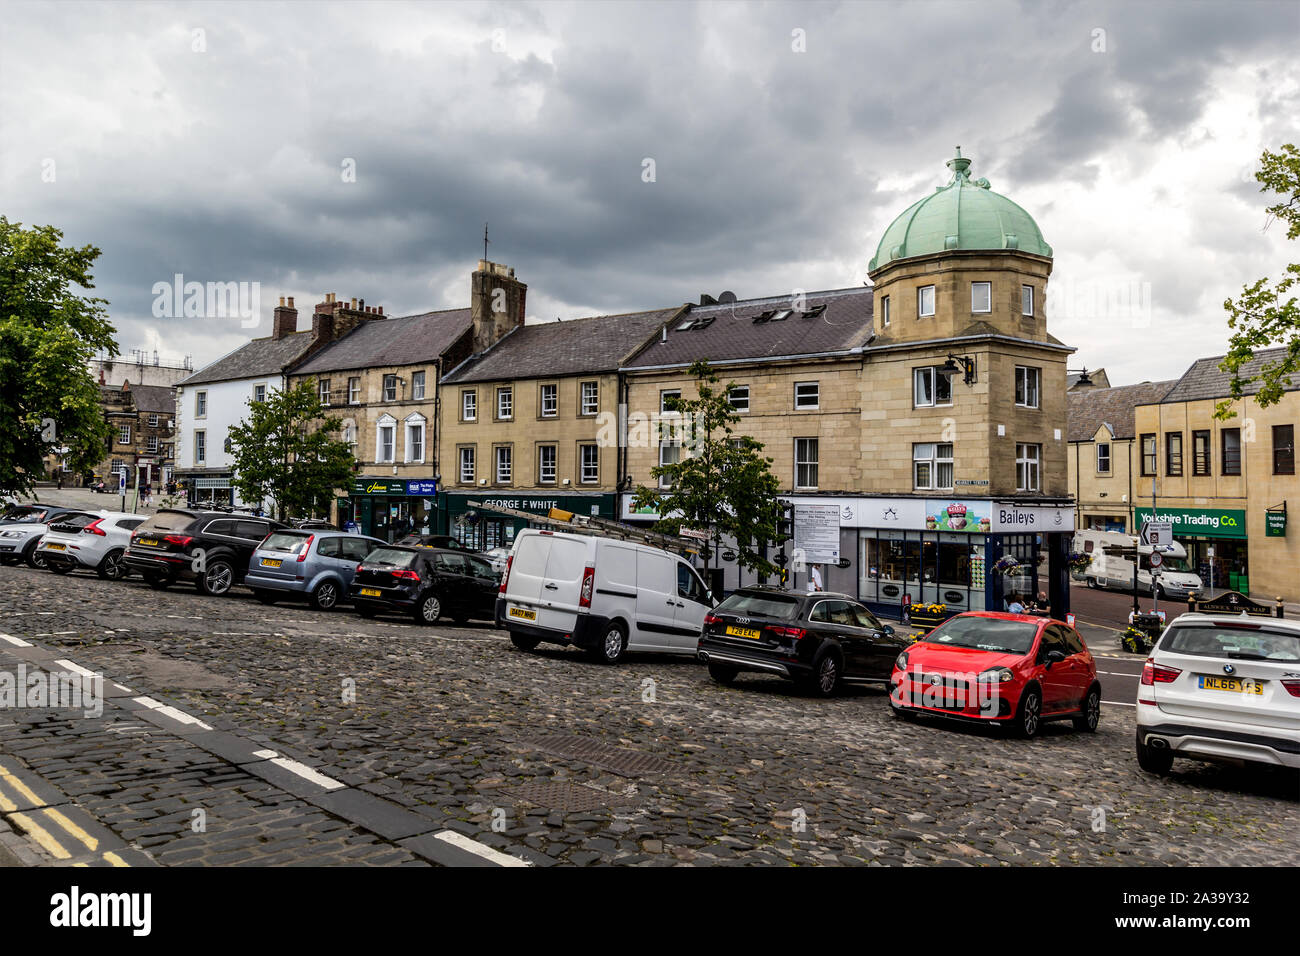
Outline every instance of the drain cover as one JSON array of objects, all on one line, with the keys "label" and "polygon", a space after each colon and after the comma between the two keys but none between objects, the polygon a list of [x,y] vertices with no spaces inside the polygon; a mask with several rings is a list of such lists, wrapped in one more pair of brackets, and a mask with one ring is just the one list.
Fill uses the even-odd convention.
[{"label": "drain cover", "polygon": [[559,756],[586,762],[624,776],[636,777],[652,774],[665,773],[673,769],[673,764],[656,756],[608,745],[590,738],[573,735],[551,735],[524,740],[525,744],[539,750]]},{"label": "drain cover", "polygon": [[524,802],[563,812],[583,812],[615,806],[626,806],[636,802],[635,796],[625,796],[584,786],[555,781],[529,783],[502,788],[502,792]]}]

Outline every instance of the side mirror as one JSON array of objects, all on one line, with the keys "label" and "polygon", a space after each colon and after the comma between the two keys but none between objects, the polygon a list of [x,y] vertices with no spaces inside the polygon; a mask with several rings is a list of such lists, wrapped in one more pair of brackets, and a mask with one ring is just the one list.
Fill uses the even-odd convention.
[{"label": "side mirror", "polygon": [[706,603],[711,607],[715,606],[714,597],[711,590],[706,590],[705,595],[706,599]]},{"label": "side mirror", "polygon": [[896,630],[890,625],[883,625],[883,630],[884,634],[888,637],[893,636]]},{"label": "side mirror", "polygon": [[1054,649],[1047,652],[1044,659],[1046,664],[1049,666],[1052,664],[1062,662],[1065,658],[1064,653],[1059,650]]}]

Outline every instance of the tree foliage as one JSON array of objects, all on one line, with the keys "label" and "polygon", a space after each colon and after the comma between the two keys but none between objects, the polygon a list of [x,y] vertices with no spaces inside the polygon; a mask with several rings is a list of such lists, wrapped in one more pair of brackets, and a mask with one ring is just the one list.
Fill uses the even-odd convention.
[{"label": "tree foliage", "polygon": [[264,402],[251,402],[249,415],[229,430],[235,477],[233,481],[243,501],[273,500],[279,520],[325,511],[337,490],[347,487],[351,479],[353,459],[349,443],[333,438],[341,422],[327,416],[313,382],[305,382],[296,388],[269,392]]},{"label": "tree foliage", "polygon": [[[1291,263],[1278,280],[1263,279],[1244,287],[1239,298],[1226,300],[1224,306],[1229,314],[1228,325],[1232,333],[1227,354],[1220,364],[1221,369],[1232,373],[1230,392],[1233,400],[1240,399],[1251,386],[1257,387],[1254,399],[1262,408],[1277,403],[1287,388],[1300,379],[1292,380],[1291,375],[1300,376],[1300,308],[1293,290],[1300,281],[1300,264]],[[1287,224],[1287,238],[1293,240],[1300,236],[1300,152],[1294,144],[1286,144],[1276,153],[1265,150],[1256,177],[1261,184],[1261,192],[1277,194],[1278,200],[1266,209],[1271,221],[1279,220]],[[1255,349],[1284,345],[1286,350],[1279,358],[1262,363],[1256,374],[1247,374],[1243,367],[1254,358]],[[1217,403],[1216,414],[1219,418],[1232,418],[1231,399]]]},{"label": "tree foliage", "polygon": [[[654,530],[676,535],[684,528],[712,531],[710,536],[735,540],[738,565],[767,575],[777,572],[775,566],[760,555],[759,545],[779,540],[778,525],[782,510],[777,498],[781,485],[769,469],[773,460],[759,455],[764,446],[751,437],[733,434],[740,418],[728,399],[735,382],[719,387],[719,378],[706,361],[696,361],[689,370],[697,383],[697,398],[667,398],[665,402],[672,417],[660,424],[665,433],[674,432],[683,445],[679,462],[651,468],[653,478],[667,478],[670,488],[637,487],[634,508],[653,507],[661,516]],[[711,559],[711,548],[705,544],[704,556]]]},{"label": "tree foliage", "polygon": [[76,293],[75,289],[94,289],[91,268],[101,252],[96,246],[63,247],[63,232],[50,225],[26,229],[0,215],[0,493],[27,494],[44,472],[43,457],[65,446],[65,460],[78,472],[89,471],[102,460],[111,434],[101,406],[99,388],[89,370],[89,361],[100,351],[111,357],[119,354],[103,299]]}]

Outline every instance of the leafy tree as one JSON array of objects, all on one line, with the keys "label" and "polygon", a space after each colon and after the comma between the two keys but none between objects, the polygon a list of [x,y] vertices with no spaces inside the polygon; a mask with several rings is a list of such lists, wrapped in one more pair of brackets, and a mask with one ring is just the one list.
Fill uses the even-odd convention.
[{"label": "leafy tree", "polygon": [[[664,429],[681,428],[684,452],[678,462],[651,468],[653,478],[667,478],[670,489],[638,487],[634,501],[635,508],[652,507],[662,516],[654,530],[676,535],[684,528],[710,530],[714,541],[724,537],[735,541],[739,566],[769,575],[778,569],[758,552],[759,545],[779,540],[778,524],[782,510],[777,498],[781,486],[769,468],[773,460],[760,455],[764,445],[750,437],[732,434],[740,419],[727,397],[735,382],[719,387],[719,378],[706,361],[696,361],[689,370],[697,383],[697,399],[667,398],[668,411],[680,415],[680,424],[665,420]],[[711,566],[713,549],[706,542],[702,551]]]},{"label": "leafy tree", "polygon": [[264,402],[250,402],[250,415],[229,430],[235,477],[233,482],[245,502],[271,498],[275,503],[278,519],[315,513],[318,502],[331,500],[337,489],[346,487],[351,478],[353,459],[350,444],[334,438],[341,422],[327,416],[313,382],[305,382],[296,388],[269,392]]},{"label": "leafy tree", "polygon": [[[1292,290],[1300,280],[1300,264],[1292,263],[1286,267],[1284,276],[1274,282],[1265,278],[1243,288],[1240,298],[1226,300],[1224,306],[1229,314],[1228,325],[1232,332],[1229,351],[1220,365],[1221,370],[1232,372],[1230,391],[1233,400],[1240,399],[1248,386],[1258,384],[1254,399],[1262,408],[1277,403],[1292,381],[1291,375],[1300,375],[1300,309]],[[1270,217],[1287,223],[1287,239],[1300,237],[1300,152],[1294,144],[1285,144],[1279,153],[1263,151],[1260,168],[1255,177],[1261,184],[1261,191],[1276,194],[1281,198],[1266,210]],[[1262,363],[1257,375],[1245,375],[1242,368],[1254,357],[1254,349],[1282,345],[1287,349],[1278,359]],[[1232,418],[1231,399],[1217,403],[1216,417]]]},{"label": "leafy tree", "polygon": [[118,354],[113,328],[107,316],[105,299],[77,294],[73,288],[94,289],[91,268],[101,251],[93,245],[76,248],[62,246],[63,233],[51,225],[25,229],[0,215],[0,493],[29,494],[44,469],[43,457],[63,445],[69,450],[64,457],[76,472],[91,471],[103,458],[111,433],[101,407],[99,389],[89,370],[89,362],[100,350],[111,357]]}]

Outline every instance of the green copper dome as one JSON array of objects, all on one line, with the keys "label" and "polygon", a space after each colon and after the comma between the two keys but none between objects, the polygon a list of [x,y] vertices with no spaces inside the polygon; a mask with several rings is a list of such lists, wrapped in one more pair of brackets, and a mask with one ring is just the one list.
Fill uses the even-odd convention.
[{"label": "green copper dome", "polygon": [[1010,200],[992,191],[986,179],[970,180],[970,160],[961,156],[959,146],[956,157],[945,163],[953,174],[949,183],[909,207],[886,229],[868,269],[872,271],[899,259],[957,250],[1015,250],[1051,258],[1053,249],[1045,241],[1037,225],[1027,212]]}]

